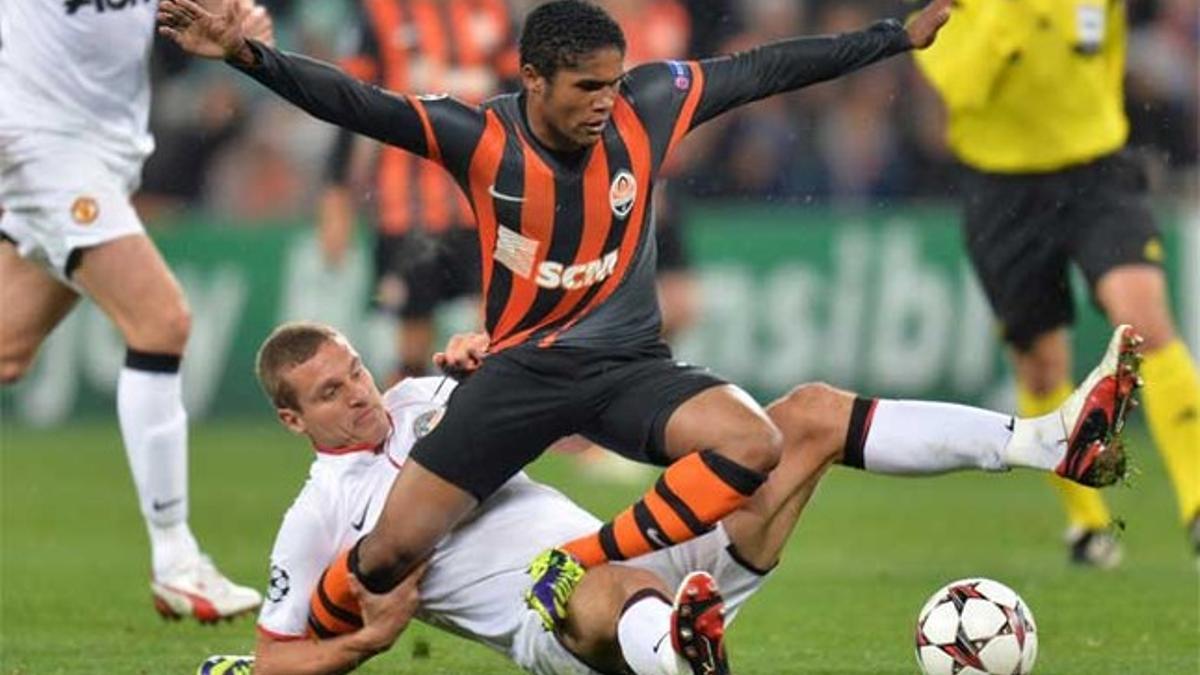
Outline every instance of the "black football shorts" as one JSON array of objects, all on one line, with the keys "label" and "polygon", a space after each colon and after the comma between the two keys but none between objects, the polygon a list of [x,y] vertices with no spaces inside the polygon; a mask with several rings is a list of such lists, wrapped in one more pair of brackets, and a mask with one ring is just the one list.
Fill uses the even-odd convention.
[{"label": "black football shorts", "polygon": [[1148,203],[1145,169],[1129,152],[1119,152],[1082,165],[1055,172],[1035,174],[997,174],[967,170],[962,188],[965,196],[965,238],[970,257],[1002,330],[1005,341],[1020,350],[1027,350],[1038,336],[1074,321],[1074,309],[1069,280],[1069,266],[1079,267],[1092,290],[1103,275],[1115,267],[1132,264],[1161,265],[1162,253],[1161,238]]},{"label": "black football shorts", "polygon": [[663,466],[670,463],[665,451],[665,427],[674,409],[698,393],[726,382],[703,368],[675,361],[666,345],[655,344],[619,352],[565,347],[540,348],[526,344],[487,357],[480,368],[456,388],[449,399],[447,411],[440,423],[415,445],[410,457],[426,469],[483,500],[560,438],[576,433],[636,461]]}]

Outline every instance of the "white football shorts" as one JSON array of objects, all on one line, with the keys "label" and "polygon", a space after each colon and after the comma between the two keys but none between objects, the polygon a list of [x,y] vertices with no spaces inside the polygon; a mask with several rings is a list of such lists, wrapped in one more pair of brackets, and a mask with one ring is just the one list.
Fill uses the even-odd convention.
[{"label": "white football shorts", "polygon": [[15,243],[21,256],[41,264],[57,278],[72,287],[68,265],[72,252],[145,231],[128,197],[140,181],[141,160],[125,160],[100,151],[86,139],[51,133],[26,133],[16,137],[0,137],[0,232]]}]

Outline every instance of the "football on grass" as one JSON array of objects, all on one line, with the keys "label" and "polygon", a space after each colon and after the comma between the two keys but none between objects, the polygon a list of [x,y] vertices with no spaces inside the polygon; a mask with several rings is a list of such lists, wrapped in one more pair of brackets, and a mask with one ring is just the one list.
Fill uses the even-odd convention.
[{"label": "football on grass", "polygon": [[916,628],[916,656],[922,671],[928,675],[1024,675],[1031,672],[1037,655],[1038,639],[1033,614],[1017,593],[1003,583],[983,578],[971,578],[951,582],[935,592],[920,611]]}]

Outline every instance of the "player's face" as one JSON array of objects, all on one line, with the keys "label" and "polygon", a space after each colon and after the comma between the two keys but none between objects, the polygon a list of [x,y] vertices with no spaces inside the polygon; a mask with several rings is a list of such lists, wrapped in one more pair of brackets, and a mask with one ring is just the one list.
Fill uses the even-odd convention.
[{"label": "player's face", "polygon": [[600,49],[581,59],[576,67],[560,69],[551,79],[543,78],[527,64],[523,73],[526,89],[530,92],[531,118],[540,119],[551,138],[539,140],[548,141],[555,149],[569,150],[590,146],[598,141],[610,120],[624,72],[623,53],[615,47]]},{"label": "player's face", "polygon": [[278,409],[280,420],[294,432],[307,435],[317,446],[335,448],[366,443],[375,444],[384,441],[389,431],[390,425],[382,403],[382,397],[370,373],[365,369],[359,356],[348,343],[339,339],[326,341],[309,360],[285,372],[284,377],[296,394],[299,409]]}]

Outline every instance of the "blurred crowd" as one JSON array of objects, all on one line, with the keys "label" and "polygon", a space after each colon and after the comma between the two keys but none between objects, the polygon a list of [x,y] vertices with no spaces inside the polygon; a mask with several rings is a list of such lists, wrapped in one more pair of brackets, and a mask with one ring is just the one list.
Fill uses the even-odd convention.
[{"label": "blurred crowd", "polygon": [[[937,199],[953,188],[953,165],[943,143],[943,116],[938,98],[922,81],[910,58],[883,62],[849,78],[760,102],[702,126],[681,146],[676,167],[678,193],[695,201],[709,199],[801,204],[822,203],[874,205],[909,199]],[[334,136],[332,127],[310,119],[222,65],[185,59],[172,45],[161,43],[153,59],[156,95],[151,121],[159,148],[146,166],[139,204],[150,223],[167,222],[181,212],[200,209],[224,221],[265,222],[312,218]],[[1200,19],[1196,0],[1147,0],[1131,3],[1127,93],[1133,144],[1149,161],[1156,194],[1194,200],[1196,195]],[[648,60],[716,55],[795,35],[851,31],[884,16],[903,17],[914,5],[890,0],[604,0],[627,31],[629,65]],[[331,61],[344,57],[357,29],[359,0],[264,0],[275,16],[280,46]],[[509,0],[515,25],[536,0]]]}]

